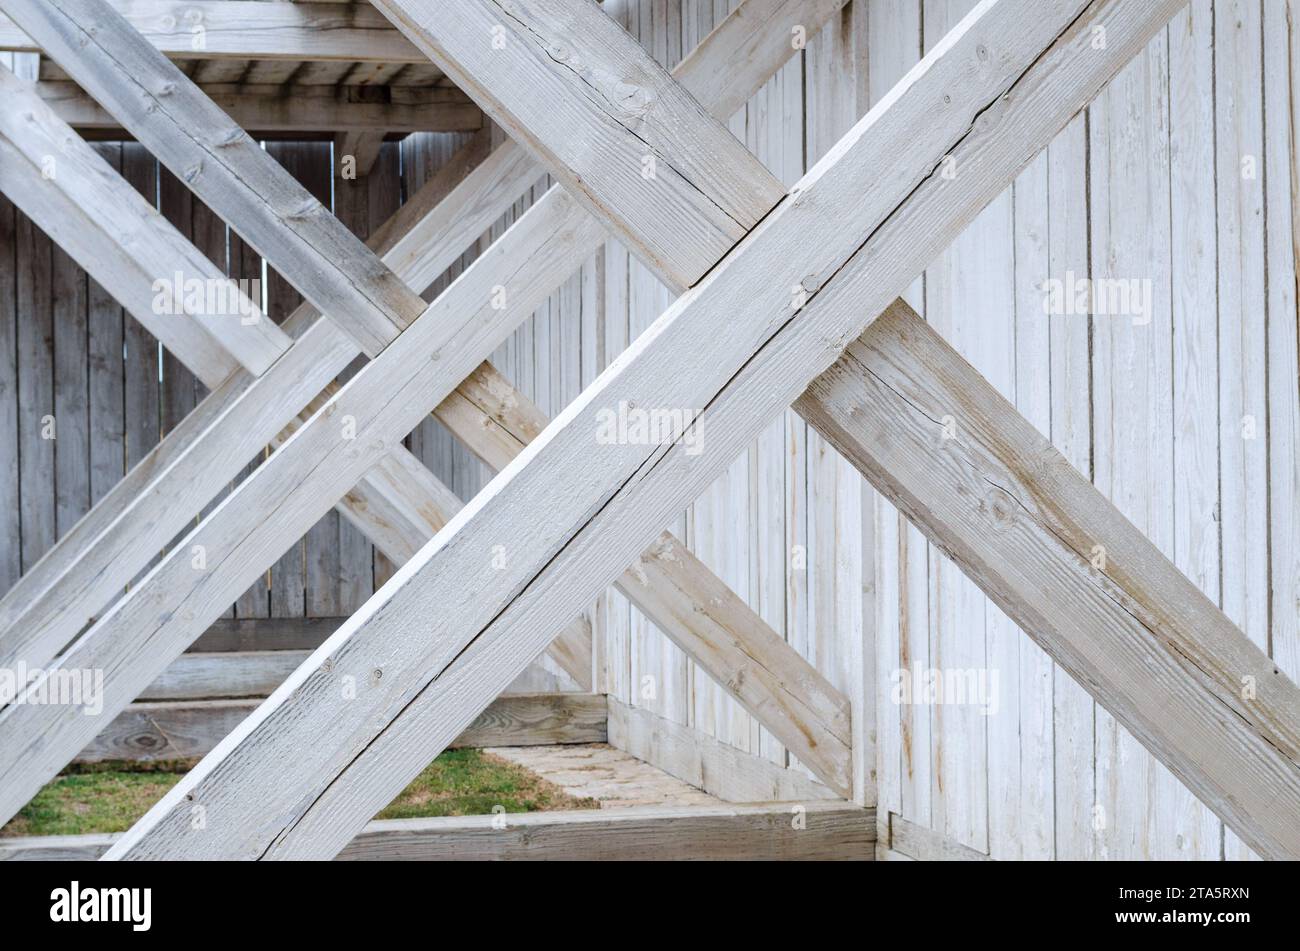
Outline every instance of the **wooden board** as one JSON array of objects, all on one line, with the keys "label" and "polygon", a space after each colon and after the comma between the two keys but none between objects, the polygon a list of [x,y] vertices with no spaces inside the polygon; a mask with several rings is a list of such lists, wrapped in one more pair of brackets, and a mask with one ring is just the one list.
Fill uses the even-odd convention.
[{"label": "wooden board", "polygon": [[961,844],[923,826],[908,821],[894,812],[887,815],[888,849],[915,861],[991,861],[990,856]]},{"label": "wooden board", "polygon": [[[554,861],[613,860],[847,860],[870,861],[874,856],[874,812],[844,805],[809,803],[798,817],[786,805],[651,807],[509,815],[503,829],[497,817],[453,817],[438,819],[378,820],[370,823],[337,858],[347,861],[547,860]],[[47,860],[92,860],[98,858],[120,837],[112,835],[0,838],[0,861]],[[797,817],[805,827],[792,828]]]},{"label": "wooden board", "polygon": [[[903,303],[892,307],[799,401],[796,407],[901,508],[1012,617],[1196,795],[1262,854],[1284,857],[1300,854],[1300,689],[1289,680],[1128,521]],[[934,446],[941,407],[956,415],[962,436]]]},{"label": "wooden board", "polygon": [[837,798],[834,792],[798,771],[785,769],[755,755],[721,742],[698,730],[677,723],[609,697],[609,743],[723,800],[734,802],[783,801],[805,801]]},{"label": "wooden board", "polygon": [[[205,756],[261,703],[257,700],[208,700],[179,702],[142,702],[131,705],[111,721],[76,758],[76,762],[185,760]],[[561,743],[601,743],[607,740],[605,697],[591,694],[515,694],[499,697],[454,742],[451,748],[470,747],[547,745]]]},{"label": "wooden board", "polygon": [[[340,60],[350,62],[425,64],[425,58],[365,2],[338,3],[328,2],[265,3],[254,0],[186,0],[180,16],[175,15],[176,6],[168,0],[113,0],[112,6],[161,51],[178,58],[284,59],[294,61]],[[27,52],[42,51],[10,18],[1,18],[0,23],[0,49]]]}]

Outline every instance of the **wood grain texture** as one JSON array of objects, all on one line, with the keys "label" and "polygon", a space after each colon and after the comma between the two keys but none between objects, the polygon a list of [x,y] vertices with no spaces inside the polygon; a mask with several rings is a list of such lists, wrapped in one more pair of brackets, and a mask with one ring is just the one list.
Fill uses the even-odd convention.
[{"label": "wood grain texture", "polygon": [[[312,309],[301,308],[285,324],[299,334],[290,354],[290,337],[251,305],[252,325],[237,315],[220,315],[206,325],[159,313],[153,305],[155,274],[222,281],[222,274],[16,79],[5,71],[17,109],[7,114],[16,125],[7,131],[25,142],[26,158],[34,161],[56,156],[63,167],[50,177],[13,155],[0,168],[7,183],[51,234],[61,239],[126,303],[135,316],[220,394],[215,405],[181,427],[167,443],[186,442],[163,467],[160,453],[147,490],[133,480],[130,497],[119,491],[99,509],[91,527],[81,527],[1,602],[5,657],[43,666],[97,615],[202,506],[233,478],[240,463],[279,438],[296,405],[305,405],[355,355],[355,347],[327,320],[301,330]],[[399,446],[343,498],[343,511],[391,557],[404,560],[426,542],[460,502]],[[231,371],[225,349],[242,358],[250,372],[266,371],[255,381],[242,371],[223,381]],[[559,655],[568,661],[577,649],[574,632],[566,633],[570,651]],[[95,207],[99,219],[88,223],[82,210]]]},{"label": "wood grain texture", "polygon": [[595,4],[565,0],[514,0],[506,5],[489,0],[469,0],[449,6],[426,0],[380,0],[377,7],[516,139],[536,153],[582,205],[605,221],[660,274],[677,287],[691,286],[782,197],[783,190],[758,161],[681,86]]},{"label": "wood grain texture", "polygon": [[716,739],[695,728],[674,722],[645,709],[632,706],[610,696],[608,720],[609,743],[721,799],[732,802],[785,801],[812,801],[838,798],[832,790],[797,770],[787,769]]},{"label": "wood grain texture", "polygon": [[[209,59],[370,62],[423,64],[428,60],[366,2],[306,2],[268,3],[250,0],[111,0],[112,7],[159,50],[177,59]],[[9,18],[0,18],[0,49],[36,53],[43,50]]]},{"label": "wood grain texture", "polygon": [[888,840],[882,845],[914,861],[992,861],[991,857],[925,827],[909,821],[895,813],[889,813],[887,817]]},{"label": "wood grain texture", "polygon": [[[260,699],[210,699],[204,700],[137,702],[114,717],[74,761],[84,763],[117,760],[148,762],[194,759],[206,755],[261,703]],[[510,694],[497,698],[453,743],[451,748],[480,748],[498,746],[529,746],[607,742],[606,698],[591,694],[565,693],[561,694]]]},{"label": "wood grain texture", "polygon": [[396,829],[384,820],[371,824],[340,859],[563,860],[631,861],[738,860],[761,861],[869,861],[874,859],[874,811],[835,803],[810,803],[796,807],[777,805],[650,807],[527,814],[508,818],[505,830],[494,829],[491,816],[453,822],[434,819]]},{"label": "wood grain texture", "polygon": [[[638,551],[797,393],[796,383],[827,368],[867,315],[886,307],[960,227],[971,219],[1179,6],[1118,1],[1050,6],[1004,2],[980,6],[884,104],[859,123],[707,280],[684,296],[382,591],[276,693],[218,754],[202,763],[114,849],[114,857],[173,854],[272,857],[335,854],[424,755],[448,742],[547,641],[537,622],[567,615],[594,597]],[[596,439],[597,409],[629,398],[650,407],[706,407],[693,421],[709,432],[709,451],[693,457],[681,446],[604,445]],[[334,700],[334,678],[370,669],[379,644],[386,664],[382,683],[360,702],[341,705]],[[188,836],[180,813],[186,795],[229,817],[200,836]],[[793,321],[788,288],[799,273],[811,295]],[[933,173],[950,153],[966,171],[952,180]],[[1113,37],[1106,50],[1092,49],[1086,39],[1096,24]],[[505,538],[514,558],[493,569],[492,551]],[[892,163],[903,137],[917,164]],[[455,605],[431,623],[421,604]],[[753,319],[739,326],[730,318],[742,307]],[[558,478],[571,487],[563,496],[552,491]]]},{"label": "wood grain texture", "polygon": [[44,47],[45,51],[218,214],[223,217],[318,309],[334,315],[366,354],[375,354],[423,311],[423,302],[193,83],[102,0],[6,0],[1,7]]},{"label": "wood grain texture", "polygon": [[[796,408],[912,519],[1057,661],[1214,811],[1260,853],[1278,858],[1300,855],[1300,690],[1062,457],[1054,448],[907,307],[899,303],[882,316],[796,404]],[[946,413],[957,416],[961,435],[936,447],[937,423]],[[1105,551],[1105,568],[1092,568],[1095,545]]]},{"label": "wood grain texture", "polygon": [[[306,649],[270,649],[258,651],[204,651],[185,653],[175,660],[138,698],[140,702],[166,702],[223,699],[265,698],[310,654]],[[258,619],[258,623],[278,621],[282,619]]]},{"label": "wood grain texture", "polygon": [[[120,711],[277,558],[330,508],[330,500],[343,496],[547,296],[559,280],[576,270],[603,238],[603,229],[560,189],[554,187],[431,305],[424,316],[328,401],[327,405],[232,493],[158,567],[82,636],[61,662],[105,669],[108,708]],[[42,766],[15,771],[29,786],[9,785],[14,809],[91,739],[93,726],[54,708],[18,705],[0,713],[0,728],[15,740],[4,748],[16,759],[40,758]],[[184,553],[198,546],[208,553],[207,570],[197,573]],[[344,438],[343,423],[355,420],[357,439]],[[285,320],[286,329],[312,313],[301,311]],[[571,614],[548,632],[548,638],[571,621]],[[49,721],[58,721],[61,737],[55,741]]]},{"label": "wood grain texture", "polygon": [[[616,582],[618,588],[698,664],[834,790],[848,799],[853,787],[849,702],[806,660],[798,654],[730,588],[670,533],[665,531]],[[482,364],[434,414],[494,470],[503,468],[546,427],[546,416],[488,364]]]},{"label": "wood grain texture", "polygon": [[[362,87],[351,86],[281,85],[242,83],[199,83],[198,89],[248,133],[269,138],[286,135],[352,129],[372,133],[395,132],[456,132],[477,130],[483,126],[483,112],[459,90],[436,88],[420,94],[409,93],[387,101],[377,100]],[[101,138],[124,133],[120,122],[74,82],[50,80],[34,83],[34,92],[52,107],[58,116],[75,129]]]},{"label": "wood grain texture", "polygon": [[[792,829],[793,815],[786,805],[647,807],[510,815],[504,829],[493,827],[494,816],[372,821],[337,858],[346,861],[548,860],[553,861],[613,860],[854,860],[865,861],[874,858],[874,811],[836,803],[809,803],[804,809],[805,829]],[[102,856],[119,837],[112,835],[0,838],[0,861],[94,860]]]}]

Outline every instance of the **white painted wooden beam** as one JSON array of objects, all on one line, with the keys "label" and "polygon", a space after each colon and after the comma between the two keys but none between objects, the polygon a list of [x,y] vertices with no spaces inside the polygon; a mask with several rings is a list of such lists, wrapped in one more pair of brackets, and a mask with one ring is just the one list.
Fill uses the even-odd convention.
[{"label": "white painted wooden beam", "polygon": [[[547,643],[547,630],[592,598],[814,378],[1016,174],[1164,24],[1180,3],[1143,0],[999,0],[981,4],[814,168],[772,214],[670,309],[375,597],[112,849],[112,858],[202,857],[285,858],[335,855],[376,811]],[[599,439],[600,412],[623,404],[687,410],[707,443],[698,455],[686,443],[633,445]],[[354,701],[338,699],[343,676],[367,685]],[[395,363],[415,326],[371,366]],[[191,830],[188,813],[196,802],[208,810],[205,830]],[[1106,30],[1104,50],[1091,43],[1095,26]],[[940,174],[946,157],[957,164],[956,177]],[[807,299],[790,299],[794,282],[806,288]]]},{"label": "white painted wooden beam", "polygon": [[[254,323],[246,324],[238,312],[209,319],[204,325],[154,308],[154,280],[198,279],[224,283],[225,277],[21,82],[0,66],[0,87],[14,107],[0,116],[0,183],[19,205],[129,308],[148,330],[169,345],[206,384],[216,388],[219,413],[200,412],[173,440],[188,443],[175,454],[156,450],[145,463],[148,485],[134,485],[128,502],[117,491],[95,508],[95,531],[75,531],[0,600],[0,666],[43,666],[118,595],[172,537],[233,479],[243,462],[288,436],[296,407],[307,406],[356,355],[355,345],[327,320],[318,320],[291,346],[291,338],[247,302]],[[349,492],[339,504],[343,514],[398,564],[407,559],[460,507],[459,499],[399,445]],[[589,631],[576,623],[565,630],[553,654],[580,685],[590,681]],[[421,193],[420,208],[450,190],[465,167],[454,160],[448,174],[436,176]],[[242,369],[231,373],[225,350],[240,354],[251,370],[265,369],[256,379]],[[305,310],[288,319],[291,330],[307,322]],[[2,136],[15,135],[25,144],[21,155]],[[54,162],[47,173],[27,160]],[[111,519],[97,513],[104,507],[114,510]],[[467,242],[478,232],[459,231]]]},{"label": "white painted wooden beam", "polygon": [[[481,109],[457,90],[440,87],[425,89],[417,87],[380,102],[361,94],[368,87],[299,85],[228,84],[200,83],[197,87],[243,129],[251,133],[291,134],[354,129],[369,132],[465,132],[478,130],[484,124]],[[51,105],[61,118],[78,131],[99,133],[98,138],[123,131],[120,122],[75,83],[65,81],[39,81],[34,84],[37,94]]]},{"label": "white painted wooden beam", "polygon": [[[158,50],[176,59],[213,59],[325,61],[426,64],[426,58],[366,2],[337,3],[325,2],[270,3],[251,0],[110,0],[113,7]],[[0,17],[0,50],[41,53],[42,47],[8,17]]]},{"label": "white painted wooden beam", "polygon": [[[177,355],[210,387],[218,385],[232,369],[228,361],[210,356],[212,348],[190,340],[197,334],[211,337],[240,364],[255,374],[263,373],[289,346],[290,340],[232,280],[190,242],[93,149],[52,113],[30,86],[0,64],[0,92],[7,107],[0,112],[0,136],[5,139],[6,176],[16,179],[5,192],[21,207],[31,201],[33,218],[57,230],[48,233],[79,260],[85,261],[87,271],[137,318],[177,351]],[[179,274],[179,315],[159,308],[156,281],[174,287]],[[191,279],[229,291],[220,301],[209,301],[210,294],[185,295],[184,282]],[[29,181],[34,176],[45,184],[38,186]],[[225,309],[208,311],[210,303]],[[177,302],[165,295],[166,305]]]},{"label": "white painted wooden beam", "polygon": [[[666,531],[616,580],[616,587],[820,779],[844,798],[852,797],[852,744],[849,701],[820,673],[672,534]],[[436,410],[434,415],[490,467],[499,470],[509,464],[549,423],[540,409],[488,364],[483,364]]]},{"label": "white painted wooden beam", "polygon": [[[901,301],[875,322],[795,404],[796,409],[955,562],[1064,669],[1255,850],[1266,857],[1300,859],[1300,689],[982,377]],[[955,419],[956,437],[944,439],[938,420]]]},{"label": "white painted wooden beam", "polygon": [[221,216],[311,303],[332,317],[368,356],[378,352],[423,311],[425,303],[176,67],[103,0],[0,0],[0,7],[44,48],[53,59],[216,213]]},{"label": "white painted wooden beam", "polygon": [[[88,266],[88,271],[136,320],[152,320],[155,295],[151,283],[160,276],[154,268],[141,269],[141,258],[126,252],[112,237],[123,230],[105,231],[88,210],[53,184],[41,166],[33,165],[21,150],[0,133],[0,189],[59,246]],[[216,387],[240,366],[238,362],[218,340],[195,320],[156,320],[158,340],[207,386]],[[179,246],[168,256],[183,260],[186,252]],[[129,218],[126,222],[147,227],[151,222]],[[57,169],[58,154],[50,153],[49,158]],[[154,240],[166,240],[165,232],[154,235]],[[93,204],[92,209],[102,209],[101,203]]]},{"label": "white painted wooden beam", "polygon": [[431,0],[376,0],[376,6],[518,141],[540,156],[560,181],[590,211],[607,219],[621,239],[674,287],[692,285],[780,199],[784,191],[762,165],[698,101],[595,4],[581,0],[463,0],[452,5]]},{"label": "white painted wooden beam", "polygon": [[[61,663],[94,666],[113,673],[105,679],[107,710],[121,710],[223,610],[226,590],[233,601],[282,551],[287,539],[301,536],[327,509],[316,505],[341,496],[468,374],[604,241],[605,231],[558,187],[551,189],[401,337],[388,365],[367,365],[337,398],[249,478],[183,544],[209,552],[209,571],[196,574],[179,548],[80,638]],[[68,709],[17,704],[0,713],[0,777],[0,812],[10,815],[94,736],[94,724]],[[439,217],[417,195],[370,241],[415,287],[434,278],[464,247],[430,239],[437,231],[423,226]],[[483,217],[492,202],[517,198],[472,173],[448,198],[465,211],[457,221],[471,224]],[[732,14],[705,41],[715,50],[744,45],[762,22]],[[533,172],[520,151],[496,151],[484,162],[506,179],[531,184]],[[362,424],[367,438],[340,444],[339,421],[350,416]],[[768,69],[774,73],[794,52],[793,47],[776,47]],[[810,14],[827,12],[822,0],[811,0],[806,25],[810,31],[822,25]],[[306,305],[285,322],[310,321],[314,311]],[[299,488],[293,505],[282,504],[286,485]],[[737,93],[725,86],[712,91],[722,100]],[[752,70],[736,77],[739,84],[754,82]]]}]

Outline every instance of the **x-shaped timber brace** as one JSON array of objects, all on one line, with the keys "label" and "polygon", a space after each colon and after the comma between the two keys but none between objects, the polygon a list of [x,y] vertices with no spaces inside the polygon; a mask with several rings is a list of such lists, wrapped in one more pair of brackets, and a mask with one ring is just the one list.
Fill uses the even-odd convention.
[{"label": "x-shaped timber brace", "polygon": [[[153,455],[182,461],[167,466],[152,457],[126,481],[144,472],[163,471],[147,492],[117,489],[4,600],[8,655],[43,663],[59,650],[233,474],[233,462],[255,450],[357,350],[334,332],[328,348],[303,349],[315,312],[306,304],[284,325],[298,340],[290,352],[303,351],[296,370],[282,370],[289,360],[274,363],[254,382],[237,372],[224,388],[238,395],[245,414],[227,412],[221,387]],[[832,686],[671,536],[664,534],[619,583],[632,598],[840,794],[849,792],[848,703]],[[0,168],[23,207],[58,238],[151,328],[163,333],[176,329],[150,312],[151,278],[167,260],[203,275],[214,268],[11,76],[6,88],[20,105],[8,134],[24,143],[26,155],[15,158],[10,144]],[[426,285],[542,173],[519,148],[507,143],[451,189],[482,152],[481,136],[372,239],[403,278]],[[405,560],[438,529],[460,503],[399,446],[380,462],[379,474],[392,476],[371,489],[364,482],[345,499],[345,513],[395,558]],[[546,424],[544,417],[487,364],[481,364],[434,412],[490,466],[500,467]],[[773,17],[822,24],[839,5],[835,0],[782,4],[751,0],[744,17],[730,17],[677,71],[689,81],[708,81],[744,48],[759,51],[758,66],[714,94],[719,108],[732,111],[794,52],[787,43],[765,42],[755,33]],[[167,340],[211,386],[227,368],[201,351],[212,343],[195,325],[181,323],[190,340]],[[581,626],[557,658],[579,678],[590,669],[590,658],[576,649],[591,642]],[[41,180],[30,159],[53,153],[66,163],[55,183]],[[253,331],[208,318],[207,329],[230,336]],[[289,399],[283,380],[311,373]],[[557,285],[577,263],[540,278]],[[515,305],[506,316],[516,322],[534,305]],[[198,438],[183,427],[216,419]],[[122,220],[141,225],[119,236]],[[539,244],[535,233],[515,247]],[[575,258],[579,261],[595,249],[588,244]],[[236,336],[228,349],[248,344]],[[76,213],[87,202],[93,215]],[[285,416],[264,418],[277,407]]]},{"label": "x-shaped timber brace", "polygon": [[[1251,846],[1267,857],[1300,857],[1300,691],[1007,404],[894,297],[1182,5],[1174,0],[985,0],[787,195],[697,102],[708,90],[677,84],[593,5],[572,0],[377,0],[376,6],[518,141],[539,155],[561,183],[424,312],[408,311],[400,283],[359,258],[371,298],[337,281],[299,289],[326,313],[361,313],[347,330],[372,358],[177,548],[206,543],[210,569],[197,580],[175,552],[63,654],[66,665],[102,666],[129,699],[249,582],[250,567],[274,560],[272,539],[317,516],[369,470],[370,459],[337,436],[337,419],[354,414],[363,447],[385,453],[497,343],[482,308],[490,284],[538,295],[538,279],[508,240],[534,222],[552,225],[537,245],[555,255],[599,242],[603,224],[683,296],[301,668],[114,847],[109,857],[323,857],[332,855],[500,692],[566,621],[617,575],[771,418],[790,402],[951,555],[1022,627]],[[239,200],[221,203],[223,155],[243,147],[218,135],[203,156],[167,146],[201,141],[209,119],[182,76],[99,0],[0,0],[0,7],[130,130],[275,263],[262,238],[298,241],[282,270],[333,246],[314,216],[250,223]],[[609,445],[596,440],[599,409],[620,404],[691,408],[709,447]],[[17,705],[0,714],[7,783],[51,748],[75,752],[86,730],[64,716],[37,726]],[[957,417],[962,438],[937,443],[933,429],[945,411]],[[492,549],[514,538],[506,568],[492,568]],[[367,687],[345,702],[338,683],[346,675]],[[1109,552],[1104,571],[1087,561],[1096,543]],[[955,178],[937,174],[946,158],[961,171]],[[207,815],[201,830],[190,819],[197,804]],[[658,172],[640,175],[647,154]]]}]

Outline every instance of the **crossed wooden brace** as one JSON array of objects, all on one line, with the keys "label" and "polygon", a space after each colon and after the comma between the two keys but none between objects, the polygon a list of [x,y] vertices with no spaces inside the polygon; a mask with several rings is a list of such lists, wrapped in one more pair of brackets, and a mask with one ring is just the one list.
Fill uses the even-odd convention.
[{"label": "crossed wooden brace", "polygon": [[[357,353],[356,345],[306,304],[288,319],[283,334],[270,322],[235,323],[225,316],[191,322],[159,317],[151,311],[153,275],[178,271],[218,278],[217,270],[11,75],[5,87],[20,107],[5,117],[4,188],[199,375],[215,392],[0,602],[3,658],[40,666],[56,655],[238,471],[240,464],[266,442],[290,435],[278,431]],[[682,546],[666,534],[626,575],[621,584],[646,611],[843,795],[849,792],[848,703],[843,697]],[[543,173],[520,148],[508,142],[483,161],[483,135],[413,199],[371,241],[394,272],[416,286],[427,285]],[[461,504],[398,444],[386,456],[372,450],[358,464],[380,463],[344,498],[342,511],[397,561],[407,560]],[[489,465],[500,469],[546,424],[539,411],[484,362],[434,412]],[[839,1],[779,5],[753,0],[744,17],[732,17],[677,71],[689,81],[709,82],[739,50],[753,48],[770,15],[824,22]],[[557,250],[548,219],[515,235],[509,251],[537,263],[532,283],[546,295],[599,246],[599,238]],[[783,40],[763,46],[758,66],[745,75],[733,74],[716,96],[719,108],[732,111],[795,51]],[[559,638],[557,660],[580,681],[590,676],[590,633],[580,621]],[[493,333],[504,336],[530,312],[538,299],[515,296]],[[59,156],[60,172],[47,181],[32,163],[46,155]],[[230,353],[240,353],[246,370],[240,371]],[[46,759],[57,771],[61,752]],[[135,695],[124,691],[115,707]]]},{"label": "crossed wooden brace", "polygon": [[[387,452],[478,361],[472,345],[495,342],[483,313],[488,281],[528,296],[528,260],[498,251],[539,209],[553,214],[559,242],[598,241],[590,211],[683,296],[274,694],[115,846],[109,857],[323,857],[332,855],[500,692],[571,616],[617,576],[774,415],[791,402],[1239,835],[1266,857],[1300,857],[1300,691],[1009,406],[894,297],[1182,5],[1174,0],[985,0],[787,195],[694,99],[592,5],[558,0],[377,1],[381,10],[517,140],[539,154],[561,182],[422,315],[407,314],[399,290],[380,280],[385,302],[348,329],[374,358],[181,544],[207,544],[210,568],[198,579],[174,553],[74,644],[63,663],[106,667],[106,680],[139,689],[140,669],[177,650],[248,583],[246,564],[265,564],[294,512],[316,515],[367,470],[362,451]],[[159,54],[98,0],[2,0],[2,8],[131,130],[153,126],[187,91]],[[598,441],[599,409],[624,403],[691,409],[708,451]],[[78,727],[63,717],[37,740],[17,705],[0,714],[0,730],[20,738],[29,764],[46,742],[76,752]],[[200,196],[215,157],[240,142],[216,139],[185,175]],[[279,223],[282,240],[326,242],[310,212]],[[339,282],[325,280],[318,293],[364,308]],[[962,437],[937,444],[938,419],[957,417]],[[359,439],[340,440],[337,422],[354,416]],[[366,687],[351,701],[337,688],[345,676]],[[1109,552],[1102,571],[1088,564],[1094,544]],[[493,549],[509,540],[506,568],[493,567]],[[5,751],[5,782],[22,781]],[[487,41],[504,28],[504,49]]]}]

